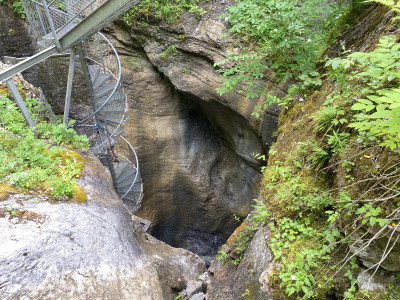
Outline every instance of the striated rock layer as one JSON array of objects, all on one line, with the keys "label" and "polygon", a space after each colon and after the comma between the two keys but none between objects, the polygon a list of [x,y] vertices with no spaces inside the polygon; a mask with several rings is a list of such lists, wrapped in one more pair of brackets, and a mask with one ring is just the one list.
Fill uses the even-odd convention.
[{"label": "striated rock layer", "polygon": [[[278,110],[270,109],[264,118],[258,119],[251,115],[260,100],[251,101],[235,93],[220,95],[215,91],[224,81],[214,68],[214,63],[224,58],[226,52],[234,50],[232,40],[220,36],[227,31],[227,24],[209,12],[199,20],[193,14],[185,14],[179,24],[168,24],[149,20],[149,26],[129,28],[121,22],[107,27],[106,32],[120,54],[125,88],[130,104],[130,118],[125,135],[135,148],[139,156],[144,187],[144,197],[139,215],[153,221],[153,235],[170,244],[185,248],[202,255],[214,254],[236,226],[233,214],[244,217],[249,213],[252,200],[258,195],[259,172],[262,161],[255,160],[251,154],[258,153],[263,154],[274,139]],[[209,11],[214,4],[212,0],[205,9]]]}]

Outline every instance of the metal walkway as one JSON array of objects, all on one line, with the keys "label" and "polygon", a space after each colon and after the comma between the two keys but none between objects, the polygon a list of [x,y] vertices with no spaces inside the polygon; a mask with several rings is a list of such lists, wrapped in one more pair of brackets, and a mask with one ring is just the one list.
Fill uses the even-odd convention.
[{"label": "metal walkway", "polygon": [[[22,61],[18,60],[16,64],[0,73],[0,81],[6,80],[8,84],[12,85],[12,76],[55,54],[70,55],[70,61],[64,113],[64,123],[68,124],[70,102],[73,85],[74,67],[80,68],[85,80],[88,98],[93,110],[82,120],[73,125],[76,131],[87,136],[90,142],[90,151],[101,159],[103,164],[108,167],[112,176],[115,190],[127,206],[134,212],[140,207],[140,203],[143,196],[143,186],[140,175],[137,156],[134,149],[126,139],[122,137],[124,126],[127,120],[128,104],[121,81],[121,66],[119,56],[112,44],[98,31],[121,14],[136,5],[140,0],[45,0],[41,1],[29,0],[22,0],[28,21],[41,51],[37,54]],[[113,145],[120,158],[120,162],[113,162],[111,156],[110,149]],[[19,101],[20,108],[24,112],[24,104]]]}]

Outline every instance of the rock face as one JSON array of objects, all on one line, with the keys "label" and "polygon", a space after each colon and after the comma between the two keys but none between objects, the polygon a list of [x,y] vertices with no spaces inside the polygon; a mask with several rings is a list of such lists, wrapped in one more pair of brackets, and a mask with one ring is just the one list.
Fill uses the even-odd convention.
[{"label": "rock face", "polygon": [[[250,101],[235,93],[230,93],[220,96],[216,91],[223,81],[212,65],[225,57],[226,51],[232,50],[232,40],[219,38],[227,29],[227,24],[212,15],[206,15],[200,21],[193,15],[187,13],[179,24],[151,23],[146,28],[128,28],[121,23],[107,27],[106,32],[121,56],[124,83],[130,105],[130,118],[125,136],[134,146],[138,153],[144,185],[144,197],[139,215],[152,221],[154,225],[152,234],[171,245],[185,248],[201,255],[214,254],[236,226],[233,214],[244,217],[248,214],[252,200],[258,194],[259,171],[262,163],[252,157],[253,152],[263,154],[274,139],[272,133],[276,130],[277,110],[271,110],[263,120],[250,115],[259,101]],[[215,1],[210,1],[209,6],[215,5]]]},{"label": "rock face", "polygon": [[0,5],[0,38],[1,42],[0,49],[0,60],[4,60],[4,56],[10,56],[21,57],[30,56],[34,54],[35,50],[32,39],[29,38],[29,32],[28,27],[24,21],[19,17],[12,12],[12,7],[8,7],[8,5]]},{"label": "rock face", "polygon": [[139,227],[134,231],[138,233],[138,239],[139,243],[143,248],[156,269],[163,293],[163,299],[175,299],[177,293],[182,291],[190,285],[190,283],[198,279],[198,275],[205,271],[205,264],[200,258],[200,257],[186,250],[172,247],[143,232]]},{"label": "rock face", "polygon": [[214,274],[207,292],[207,299],[239,299],[241,294],[245,299],[246,295],[250,299],[258,299],[262,300],[273,299],[269,290],[267,277],[269,268],[271,264],[271,253],[266,244],[269,234],[267,228],[261,227],[255,234],[238,266],[228,262],[223,266],[216,260],[214,260],[208,271]]},{"label": "rock face", "polygon": [[[360,258],[363,263],[366,267],[374,269],[374,268],[378,262],[382,268],[393,272],[400,272],[400,230],[391,226],[380,234],[378,238],[374,239],[366,245],[365,241],[371,238],[379,232],[376,229],[368,233],[362,228],[359,229],[349,237],[353,241],[350,245],[350,249],[356,256]],[[390,249],[390,252],[386,254],[384,249]]]},{"label": "rock face", "polygon": [[[112,188],[110,177],[96,158],[89,156],[87,160],[82,178],[77,181],[87,195],[88,200],[85,204],[69,203],[60,203],[52,204],[38,196],[14,194],[0,202],[0,210],[4,213],[0,219],[0,299],[6,299],[163,299],[173,299],[174,291],[167,284],[165,278],[176,272],[184,283],[195,279],[204,269],[204,264],[197,256],[182,249],[174,249],[162,243],[149,256],[139,243],[143,239],[140,230],[133,231],[130,215]],[[161,262],[169,265],[169,269],[161,273],[159,266],[154,263],[153,255],[160,255]],[[10,205],[22,214],[4,216]],[[164,260],[165,256],[172,257],[176,255],[174,259]],[[186,252],[185,258],[178,257]],[[168,284],[173,285],[173,279]]]}]

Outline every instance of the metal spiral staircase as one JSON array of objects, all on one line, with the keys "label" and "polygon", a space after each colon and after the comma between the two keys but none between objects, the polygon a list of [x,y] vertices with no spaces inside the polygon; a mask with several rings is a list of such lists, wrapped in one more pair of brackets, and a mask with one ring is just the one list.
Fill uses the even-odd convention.
[{"label": "metal spiral staircase", "polygon": [[[72,126],[79,134],[86,135],[90,142],[90,151],[101,159],[103,164],[108,167],[113,178],[115,190],[130,210],[134,212],[139,208],[143,193],[143,187],[139,170],[138,160],[135,151],[128,141],[122,136],[127,119],[128,105],[121,81],[121,64],[116,50],[106,37],[98,31],[121,14],[135,5],[141,0],[44,0],[38,2],[34,0],[22,0],[28,21],[41,51],[37,54],[18,63],[6,70],[0,72],[0,81],[6,80],[9,87],[29,124],[33,124],[29,114],[24,113],[26,108],[11,78],[15,74],[28,68],[53,55],[69,55],[70,59],[64,114],[64,123],[68,125],[69,109],[73,85],[74,67],[79,68],[84,78],[92,109],[83,120],[77,122]],[[120,156],[120,162],[112,162],[110,151],[112,145]]]}]

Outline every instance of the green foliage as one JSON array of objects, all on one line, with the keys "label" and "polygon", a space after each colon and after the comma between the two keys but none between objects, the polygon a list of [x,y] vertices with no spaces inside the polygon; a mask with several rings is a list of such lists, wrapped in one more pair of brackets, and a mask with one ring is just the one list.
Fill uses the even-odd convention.
[{"label": "green foliage", "polygon": [[308,159],[311,165],[314,169],[320,169],[331,157],[330,153],[324,149],[315,141],[311,141],[307,143],[311,148],[311,152],[308,157]]},{"label": "green foliage", "polygon": [[173,299],[175,300],[179,300],[183,298],[184,296],[185,295],[181,292],[177,293],[179,294]]},{"label": "green foliage", "polygon": [[261,201],[263,200],[254,199],[254,200],[256,204],[254,206],[253,204],[254,210],[253,214],[251,218],[251,223],[254,225],[252,226],[257,226],[257,224],[268,221],[270,216],[267,210],[265,204]]},{"label": "green foliage", "polygon": [[[318,273],[324,265],[334,265],[335,254],[331,252],[337,244],[353,243],[357,236],[340,236],[339,231],[350,226],[355,233],[361,228],[369,232],[384,232],[376,235],[365,235],[357,241],[365,248],[391,230],[396,230],[398,223],[393,217],[398,211],[398,152],[400,137],[400,89],[400,46],[394,37],[383,37],[374,51],[367,53],[342,53],[348,58],[332,58],[325,64],[329,69],[327,80],[332,85],[319,93],[327,99],[322,108],[312,116],[316,128],[315,137],[309,139],[305,142],[299,142],[290,135],[285,137],[292,143],[297,143],[297,147],[286,153],[276,152],[264,174],[265,187],[264,194],[265,208],[258,206],[257,210],[262,212],[266,217],[257,220],[269,218],[276,223],[271,226],[271,245],[274,256],[280,266],[277,272],[281,286],[287,295],[300,299],[324,297],[322,290],[330,288],[332,284],[325,275],[332,271],[327,270],[324,274]],[[348,299],[357,299],[361,292],[357,290],[357,282],[348,266],[357,264],[353,262],[343,263],[337,261],[337,272],[343,272],[348,288],[344,296]],[[367,145],[367,141],[375,143],[368,149],[360,148],[359,141]],[[382,261],[388,252],[382,252]],[[281,142],[280,147],[287,148]],[[329,190],[333,183],[335,188]]]},{"label": "green foliage", "polygon": [[[44,122],[37,125],[35,132],[37,136],[37,138],[27,125],[22,115],[16,105],[10,99],[0,95],[0,181],[8,182],[16,187],[27,190],[44,189],[53,196],[57,198],[63,196],[71,196],[74,190],[75,177],[79,176],[82,168],[82,163],[77,161],[70,153],[62,149],[61,145],[67,144],[71,144],[75,147],[87,146],[87,139],[76,135],[72,129],[68,129],[63,125],[48,124]],[[27,107],[31,114],[37,110],[38,100],[26,98]],[[52,146],[49,144],[51,138]]]},{"label": "green foliage", "polygon": [[398,0],[369,0],[366,2],[374,2],[382,4],[386,6],[388,6],[392,8],[395,12],[400,13],[400,3],[398,3]]},{"label": "green foliage", "polygon": [[164,20],[170,23],[174,23],[179,21],[181,16],[184,11],[189,11],[195,14],[199,18],[204,15],[206,11],[198,7],[199,0],[157,0],[153,1],[149,0],[142,0],[132,9],[124,15],[124,21],[129,25],[142,25],[145,23],[149,22],[150,19],[160,20]]},{"label": "green foliage", "polygon": [[[307,180],[293,169],[287,166],[282,166],[279,162],[275,162],[275,165],[270,166],[265,178],[268,183],[266,187],[274,196],[274,202],[276,201],[278,205],[284,206],[287,211],[287,214],[300,210],[309,210],[318,211],[332,204],[332,198],[329,194],[322,191],[318,186],[317,180],[313,181]],[[262,211],[262,206],[257,209]]]},{"label": "green foliage", "polygon": [[176,46],[174,45],[172,45],[168,47],[165,51],[160,54],[160,57],[164,60],[168,60],[171,56],[175,56],[176,54]]},{"label": "green foliage", "polygon": [[238,265],[241,261],[250,241],[254,234],[252,226],[245,225],[243,229],[239,232],[241,233],[234,239],[233,246],[235,250],[235,252],[238,257],[237,259],[231,261],[234,265]]},{"label": "green foliage", "polygon": [[377,224],[381,227],[382,227],[389,223],[389,220],[385,218],[380,218],[379,216],[381,215],[382,211],[381,207],[379,207],[379,206],[375,208],[370,204],[366,204],[357,209],[356,214],[357,215],[361,215],[362,217],[362,224],[367,224],[368,222],[370,226],[375,226],[373,225]]},{"label": "green foliage", "polygon": [[[23,7],[22,4],[21,0],[11,0],[10,3],[12,3],[13,8],[15,13],[21,18],[24,19],[26,18],[26,15]],[[0,5],[6,5],[9,1],[7,0],[0,0]]]},{"label": "green foliage", "polygon": [[316,123],[316,130],[318,131],[325,132],[332,128],[332,127],[340,124],[342,125],[348,122],[348,120],[342,116],[346,113],[345,112],[344,110],[338,110],[337,106],[327,106],[329,107],[324,107],[315,114],[313,118]]},{"label": "green foliage", "polygon": [[251,291],[250,290],[246,288],[245,292],[241,295],[244,299],[245,298],[251,295]]},{"label": "green foliage", "polygon": [[219,265],[224,265],[229,257],[229,256],[226,251],[221,250],[219,252],[218,250],[218,255],[216,257],[217,261],[221,264]]},{"label": "green foliage", "polygon": [[352,74],[347,76],[347,80],[359,83],[352,88],[358,92],[360,96],[356,97],[356,103],[352,105],[351,109],[356,112],[354,117],[348,127],[354,128],[359,132],[359,141],[379,141],[381,145],[389,148],[393,150],[400,147],[400,89],[398,88],[400,81],[400,45],[394,36],[384,36],[379,42],[376,49],[370,53],[356,52],[351,54],[345,59],[336,58],[328,61],[326,65],[331,67],[334,70],[339,68],[346,70],[353,66],[357,67]]},{"label": "green foliage", "polygon": [[277,268],[281,282],[281,287],[284,287],[287,295],[290,296],[294,294],[303,295],[303,299],[307,299],[318,295],[316,287],[322,286],[320,278],[316,277],[316,273],[324,262],[330,260],[330,253],[334,248],[334,244],[340,237],[339,231],[335,228],[322,231],[317,230],[313,227],[309,218],[303,217],[300,213],[300,218],[297,220],[286,218],[279,220],[276,226],[271,226],[271,250],[275,259],[281,262],[280,266]]},{"label": "green foliage", "polygon": [[26,17],[26,15],[21,1],[13,1],[13,5],[14,11],[20,18],[25,19]]},{"label": "green foliage", "polygon": [[[227,58],[217,63],[216,66],[226,65],[234,63],[234,66],[219,70],[227,80],[223,83],[223,87],[217,90],[220,94],[237,89],[238,92],[244,94],[248,98],[252,98],[265,93],[265,86],[259,82],[264,77],[267,69],[272,69],[278,78],[287,79],[293,78],[301,83],[303,87],[321,84],[319,74],[316,70],[316,64],[322,49],[326,47],[327,34],[334,21],[345,8],[333,3],[319,0],[305,1],[286,0],[282,1],[270,0],[237,0],[234,5],[228,8],[227,16],[232,26],[230,30],[231,34],[240,38],[246,42],[246,46],[238,53],[228,53]],[[327,14],[325,18],[320,17]]]},{"label": "green foliage", "polygon": [[333,156],[338,155],[341,153],[344,153],[348,145],[347,142],[347,138],[350,134],[346,132],[339,132],[335,130],[332,130],[332,135],[327,135],[328,139],[328,141],[327,142],[331,149],[330,150]]},{"label": "green foliage", "polygon": [[346,277],[350,280],[350,284],[351,284],[350,288],[344,293],[345,298],[351,300],[356,300],[354,293],[356,291],[356,287],[354,286],[358,283],[357,282],[356,278],[354,278],[352,273],[350,269],[343,275]]},{"label": "green foliage", "polygon": [[12,204],[9,204],[8,208],[7,206],[7,214],[14,216],[15,216],[18,208],[14,207]]}]

